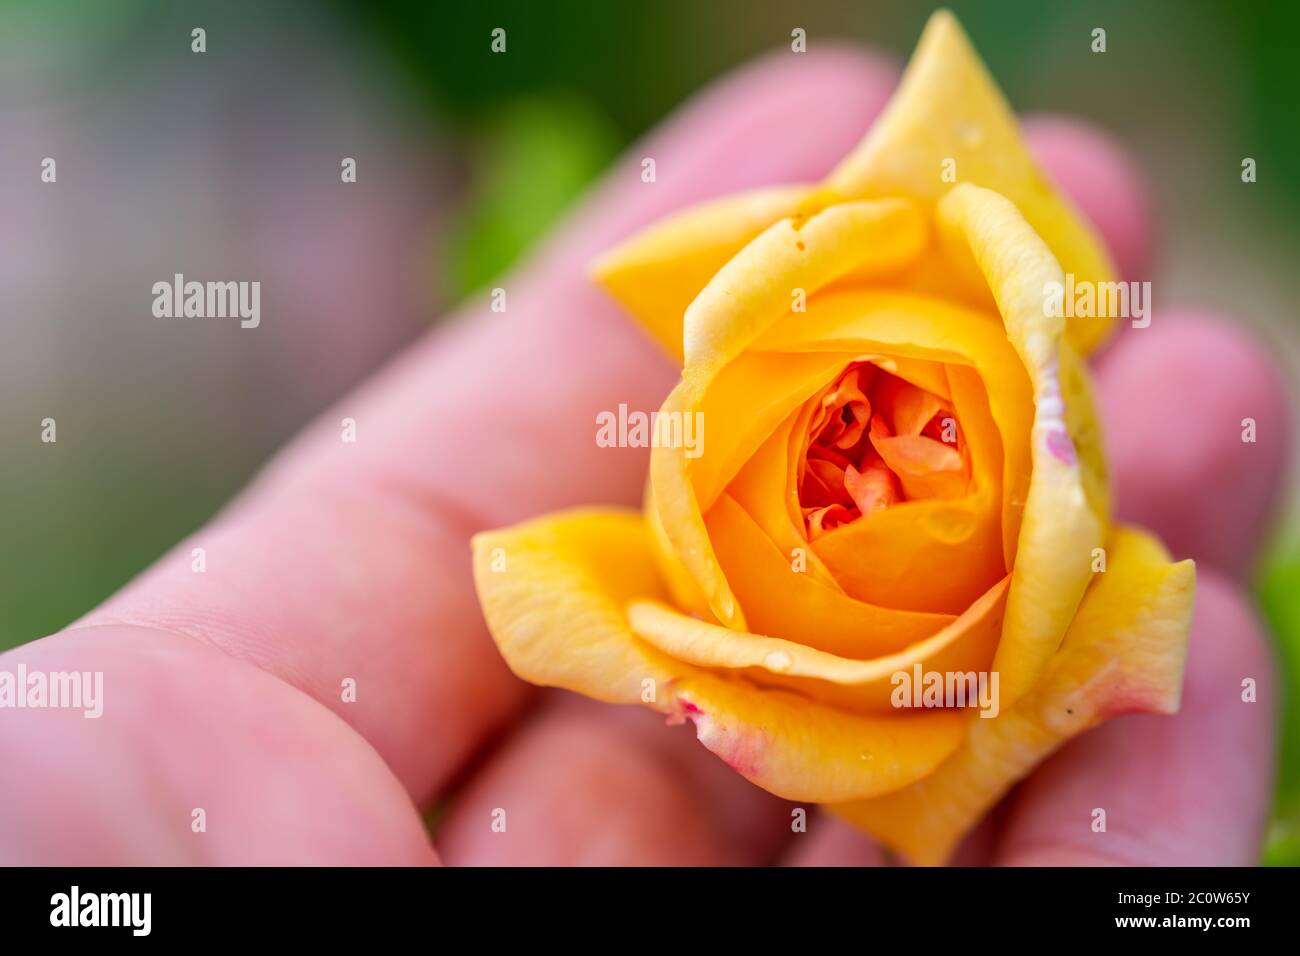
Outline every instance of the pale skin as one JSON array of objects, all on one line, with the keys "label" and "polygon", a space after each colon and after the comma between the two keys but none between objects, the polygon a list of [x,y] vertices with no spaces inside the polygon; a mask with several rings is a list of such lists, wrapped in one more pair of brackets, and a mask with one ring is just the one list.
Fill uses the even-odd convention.
[{"label": "pale skin", "polygon": [[[809,808],[807,833],[791,833],[791,806],[748,784],[697,743],[689,726],[667,728],[659,715],[531,688],[508,673],[485,630],[470,581],[468,535],[570,505],[639,502],[647,461],[641,450],[598,448],[592,423],[601,409],[656,409],[676,372],[651,342],[585,279],[584,263],[630,231],[690,202],[762,184],[817,180],[854,145],[893,87],[895,70],[856,51],[825,49],[766,59],[709,89],[628,154],[607,181],[522,270],[500,282],[509,292],[504,315],[476,302],[340,403],[286,449],[226,511],[113,598],[65,631],[4,654],[0,668],[104,671],[104,715],[96,721],[59,709],[0,712],[0,863],[85,864],[759,864],[872,864],[885,858],[870,840]],[[1178,717],[1123,717],[1068,744],[1011,793],[961,849],[957,862],[1011,864],[1252,864],[1257,858],[1272,791],[1277,690],[1269,645],[1242,591],[1242,579],[1260,545],[1286,462],[1287,400],[1268,354],[1230,318],[1159,306],[1150,328],[1122,332],[1095,365],[1120,519],[1146,525],[1198,565],[1198,591],[1183,705]],[[1127,278],[1148,278],[1150,224],[1133,166],[1101,135],[1069,120],[1028,120],[1026,134],[1045,167],[1101,232]],[[419,812],[437,802],[445,809],[432,839]],[[1256,418],[1259,442],[1242,444],[1240,420]],[[640,182],[640,159],[656,158],[658,182]],[[1259,703],[1241,702],[1241,679],[1256,679]],[[357,443],[339,441],[343,417],[356,419]],[[1091,832],[1093,808],[1107,810],[1107,833]],[[206,549],[206,573],[191,570],[192,548]],[[356,702],[342,700],[345,679],[356,680]],[[495,809],[505,810],[506,832],[492,830]]]}]

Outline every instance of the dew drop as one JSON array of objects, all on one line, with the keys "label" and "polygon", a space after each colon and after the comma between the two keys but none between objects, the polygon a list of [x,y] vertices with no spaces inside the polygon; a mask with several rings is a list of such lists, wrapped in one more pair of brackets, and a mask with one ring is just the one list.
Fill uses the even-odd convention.
[{"label": "dew drop", "polygon": [[974,149],[982,145],[983,141],[983,130],[975,123],[963,123],[957,127],[958,142],[963,148]]},{"label": "dew drop", "polygon": [[770,670],[778,672],[783,672],[789,670],[793,662],[788,652],[777,650],[768,653],[764,660],[765,666]]}]

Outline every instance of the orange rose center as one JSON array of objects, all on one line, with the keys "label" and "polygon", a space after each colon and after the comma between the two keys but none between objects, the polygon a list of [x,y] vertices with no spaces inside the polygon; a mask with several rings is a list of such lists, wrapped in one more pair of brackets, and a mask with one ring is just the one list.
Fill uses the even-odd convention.
[{"label": "orange rose center", "polygon": [[848,368],[832,386],[814,399],[806,450],[799,464],[797,479],[800,504],[810,539],[900,502],[919,499],[960,497],[967,492],[970,478],[969,457],[955,413],[948,400],[864,361]]}]

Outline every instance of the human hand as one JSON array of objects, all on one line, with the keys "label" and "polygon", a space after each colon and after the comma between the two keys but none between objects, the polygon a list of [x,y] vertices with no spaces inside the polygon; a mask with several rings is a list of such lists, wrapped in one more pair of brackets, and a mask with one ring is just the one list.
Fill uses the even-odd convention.
[{"label": "human hand", "polygon": [[[790,833],[790,806],[743,781],[681,730],[666,730],[658,718],[528,688],[507,672],[482,625],[469,574],[469,534],[576,503],[639,501],[645,469],[643,452],[597,448],[592,436],[596,412],[617,407],[656,409],[673,382],[671,366],[584,278],[588,260],[633,230],[687,203],[767,183],[816,180],[852,147],[887,97],[895,73],[875,60],[829,48],[765,61],[721,83],[634,151],[586,207],[518,274],[506,280],[508,312],[473,305],[312,426],[217,520],[72,629],[4,655],[0,669],[103,671],[106,708],[98,721],[64,710],[7,710],[0,725],[2,863],[423,863],[437,860],[417,807],[446,802],[433,842],[446,863],[874,863],[881,855],[865,838],[826,818],[813,818],[805,836]],[[1234,864],[1254,863],[1270,800],[1274,693],[1268,649],[1236,582],[1258,544],[1285,457],[1285,400],[1272,367],[1235,326],[1206,315],[1164,311],[1145,329],[1123,333],[1096,370],[1119,514],[1159,533],[1177,555],[1198,560],[1198,596],[1182,711],[1175,717],[1124,717],[1071,742],[1018,789],[965,845],[959,862]],[[1065,121],[1030,121],[1026,132],[1042,163],[1102,233],[1127,278],[1145,274],[1148,229],[1141,190],[1124,160],[1097,135]],[[1100,840],[1077,823],[1105,806],[1112,827]],[[1240,702],[1241,678],[1257,679],[1260,704]],[[1257,419],[1259,443],[1239,442],[1241,418]],[[639,181],[641,157],[656,158],[658,182]],[[357,443],[339,442],[341,418],[357,421]],[[190,569],[194,547],[205,549],[206,572]],[[507,832],[493,831],[495,809],[507,811]],[[344,701],[342,683],[355,680],[356,701]],[[207,830],[190,825],[201,807]]]}]

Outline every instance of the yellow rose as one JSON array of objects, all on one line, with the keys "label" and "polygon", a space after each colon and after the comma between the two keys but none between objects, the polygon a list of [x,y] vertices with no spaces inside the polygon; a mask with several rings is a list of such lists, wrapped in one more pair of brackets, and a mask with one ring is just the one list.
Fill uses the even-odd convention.
[{"label": "yellow rose", "polygon": [[597,263],[595,275],[684,364],[682,379],[659,411],[644,515],[607,509],[567,512],[475,537],[475,577],[487,622],[510,668],[526,680],[620,703],[641,703],[695,725],[700,741],[747,778],[784,799],[824,804],[915,863],[939,863],[997,799],[1063,741],[1113,715],[1134,711],[1172,713],[1178,706],[1194,583],[1192,562],[1171,563],[1161,544],[1140,530],[1111,526],[1104,463],[1083,357],[1104,338],[1107,319],[1062,318],[1048,290],[1112,280],[1113,269],[1094,234],[1039,171],[1021,141],[1015,119],[951,14],[934,15],[893,100],[861,145],[822,184],[764,189],[689,209],[629,240]]}]

